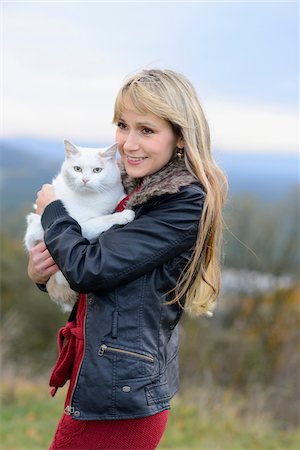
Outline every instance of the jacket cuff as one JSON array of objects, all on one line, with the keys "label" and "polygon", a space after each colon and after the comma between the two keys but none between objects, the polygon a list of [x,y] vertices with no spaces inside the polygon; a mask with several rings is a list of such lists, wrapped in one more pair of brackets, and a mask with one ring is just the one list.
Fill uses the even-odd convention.
[{"label": "jacket cuff", "polygon": [[48,205],[47,205],[41,217],[41,222],[44,229],[44,230],[48,227],[57,219],[63,217],[64,217],[69,214],[68,213],[63,204],[61,200],[55,200]]},{"label": "jacket cuff", "polygon": [[36,286],[42,291],[46,293],[48,292],[47,289],[46,285],[44,284],[36,283]]}]

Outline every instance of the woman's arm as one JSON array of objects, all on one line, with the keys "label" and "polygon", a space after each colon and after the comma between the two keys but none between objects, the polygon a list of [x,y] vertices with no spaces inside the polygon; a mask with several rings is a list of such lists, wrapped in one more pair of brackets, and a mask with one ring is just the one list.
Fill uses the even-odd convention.
[{"label": "woman's arm", "polygon": [[78,292],[90,292],[109,289],[115,287],[123,282],[128,282],[143,275],[192,247],[195,243],[205,195],[199,186],[192,185],[184,188],[177,194],[164,195],[147,208],[147,212],[123,227],[115,226],[100,235],[96,243],[91,243],[86,239],[82,237],[80,225],[68,215],[61,201],[57,200],[47,206],[42,216],[42,224],[45,231],[44,239],[48,250],[68,281],[72,289]]}]

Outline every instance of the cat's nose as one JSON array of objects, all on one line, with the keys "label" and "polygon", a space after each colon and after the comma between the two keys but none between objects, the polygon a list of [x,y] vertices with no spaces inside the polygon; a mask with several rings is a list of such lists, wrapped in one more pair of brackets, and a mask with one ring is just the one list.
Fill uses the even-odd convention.
[{"label": "cat's nose", "polygon": [[85,185],[90,179],[85,177],[83,177],[82,180]]}]

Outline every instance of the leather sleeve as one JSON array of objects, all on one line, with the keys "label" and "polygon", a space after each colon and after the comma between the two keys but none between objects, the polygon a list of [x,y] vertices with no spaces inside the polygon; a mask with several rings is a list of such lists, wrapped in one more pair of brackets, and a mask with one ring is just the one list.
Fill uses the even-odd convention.
[{"label": "leather sleeve", "polygon": [[114,288],[121,283],[131,281],[154,269],[180,254],[195,244],[199,222],[201,216],[205,195],[202,189],[197,185],[190,185],[181,189],[180,193],[163,195],[154,202],[149,202],[143,209],[144,213],[136,216],[134,221],[123,226],[116,225],[100,235],[96,242],[91,243],[81,235],[81,229],[79,224],[69,216],[61,201],[57,200],[47,206],[42,216],[42,222],[45,232],[44,238],[48,250],[68,281],[73,290],[86,293]]},{"label": "leather sleeve", "polygon": [[40,290],[43,292],[47,293],[47,288],[45,284],[36,283],[36,285],[39,289]]}]

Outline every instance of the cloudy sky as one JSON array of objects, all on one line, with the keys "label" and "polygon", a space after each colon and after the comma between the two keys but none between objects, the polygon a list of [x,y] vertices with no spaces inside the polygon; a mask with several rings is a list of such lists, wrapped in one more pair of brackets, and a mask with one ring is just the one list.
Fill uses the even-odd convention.
[{"label": "cloudy sky", "polygon": [[222,152],[296,153],[298,148],[298,52],[299,2],[276,2],[179,2],[165,1],[111,2],[3,1],[1,18],[2,24],[1,70],[4,79],[1,87],[3,117],[0,134],[5,137],[27,137],[60,139],[67,138],[77,143],[110,143],[114,138],[114,128],[111,123],[114,100],[119,87],[127,75],[145,66],[168,68],[184,73],[196,87],[211,128],[213,146]]}]

